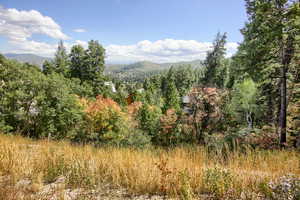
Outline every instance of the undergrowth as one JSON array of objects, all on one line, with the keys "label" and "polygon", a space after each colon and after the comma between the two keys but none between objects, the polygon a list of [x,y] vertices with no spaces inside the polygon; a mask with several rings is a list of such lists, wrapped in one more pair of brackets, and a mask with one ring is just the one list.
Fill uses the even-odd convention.
[{"label": "undergrowth", "polygon": [[[240,198],[255,199],[250,196],[257,195],[267,197],[275,194],[279,196],[280,191],[285,191],[278,187],[271,187],[270,183],[281,184],[275,181],[290,173],[296,178],[300,178],[300,161],[298,152],[278,150],[248,150],[242,153],[233,152],[226,157],[226,161],[217,154],[211,154],[203,147],[188,148],[182,147],[166,150],[157,148],[139,149],[109,147],[97,148],[90,146],[75,146],[67,142],[35,141],[16,136],[0,135],[0,184],[5,185],[1,181],[2,177],[10,177],[11,185],[26,178],[32,180],[33,184],[47,184],[53,182],[59,177],[66,178],[66,188],[94,188],[104,183],[108,183],[118,187],[126,188],[131,194],[158,194],[187,200],[201,197],[202,194],[214,199],[236,199]],[[4,194],[14,196],[13,187],[8,187]]]}]

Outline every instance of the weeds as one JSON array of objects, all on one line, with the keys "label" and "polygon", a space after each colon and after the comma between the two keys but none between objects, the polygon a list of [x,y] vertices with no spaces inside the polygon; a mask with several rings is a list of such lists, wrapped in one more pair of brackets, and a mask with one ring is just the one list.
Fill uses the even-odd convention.
[{"label": "weeds", "polygon": [[234,187],[234,183],[236,182],[235,178],[231,172],[229,170],[225,170],[218,167],[214,167],[214,168],[205,169],[203,173],[203,182],[205,191],[212,194],[218,198],[218,199],[228,195],[232,191]]},{"label": "weeds", "polygon": [[[94,188],[98,184],[107,183],[116,187],[124,187],[132,194],[162,194],[183,199],[192,199],[205,192],[211,194],[217,199],[231,197],[236,199],[242,195],[247,196],[257,193],[264,193],[262,183],[267,184],[287,174],[294,174],[299,179],[300,175],[299,160],[299,153],[291,151],[281,151],[277,150],[269,151],[249,151],[242,154],[236,153],[229,154],[225,162],[217,155],[212,155],[203,148],[188,148],[182,147],[169,150],[157,149],[146,149],[142,150],[127,148],[116,148],[112,147],[96,148],[89,146],[74,146],[66,142],[33,141],[19,137],[12,137],[0,134],[0,177],[11,177],[11,186],[20,180],[29,178],[32,182],[33,191],[37,191],[42,185],[56,181],[58,177],[65,177],[66,188]],[[15,191],[7,186],[6,194],[13,195]],[[0,186],[4,187],[4,183],[0,182]]]},{"label": "weeds", "polygon": [[179,172],[179,179],[181,184],[180,189],[180,199],[185,200],[190,200],[194,199],[194,194],[190,183],[191,179],[190,175],[189,174],[187,169],[183,170],[184,171]]}]

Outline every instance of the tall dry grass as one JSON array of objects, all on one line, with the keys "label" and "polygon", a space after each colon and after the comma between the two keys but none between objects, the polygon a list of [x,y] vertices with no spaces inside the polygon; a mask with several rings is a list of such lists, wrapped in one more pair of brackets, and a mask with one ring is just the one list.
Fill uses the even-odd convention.
[{"label": "tall dry grass", "polygon": [[[225,161],[219,156],[211,155],[203,148],[187,148],[183,147],[170,150],[156,149],[151,149],[139,150],[127,148],[115,148],[111,147],[97,148],[88,145],[84,146],[75,146],[65,142],[36,141],[16,136],[0,135],[0,177],[10,176],[15,181],[26,178],[30,179],[41,184],[53,182],[58,176],[66,176],[68,187],[91,187],[103,183],[109,183],[117,187],[125,187],[131,192],[137,194],[166,194],[172,196],[189,195],[185,193],[193,195],[219,191],[220,195],[228,192],[222,182],[218,173],[229,172],[231,178],[227,180],[225,176],[225,182],[230,182],[229,186],[233,191],[234,195],[238,195],[243,191],[259,191],[261,184],[290,173],[300,176],[300,157],[299,153],[292,151],[249,151],[245,153],[232,152]],[[210,169],[216,169],[213,173],[207,174]],[[207,180],[216,181],[208,183]]]}]

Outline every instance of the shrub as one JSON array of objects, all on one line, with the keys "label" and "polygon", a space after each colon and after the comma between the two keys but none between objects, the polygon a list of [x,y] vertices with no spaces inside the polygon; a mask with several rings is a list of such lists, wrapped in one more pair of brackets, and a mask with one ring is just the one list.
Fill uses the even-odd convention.
[{"label": "shrub", "polygon": [[224,102],[224,98],[227,94],[227,92],[216,88],[203,88],[199,87],[192,90],[189,95],[190,103],[189,102],[190,113],[184,117],[184,121],[189,125],[193,126],[194,133],[197,137],[198,142],[204,143],[204,134],[207,133],[211,134],[223,128],[223,117],[222,106]]},{"label": "shrub", "polygon": [[84,99],[80,99],[81,105],[85,108],[84,110],[86,114],[85,117],[85,121],[83,131],[77,135],[76,140],[78,141],[93,142],[99,144],[111,144],[119,146],[126,146],[130,145],[141,146],[147,145],[149,142],[149,138],[141,133],[143,132],[137,130],[133,130],[134,123],[132,118],[126,113],[122,111],[120,107],[116,102],[109,98],[104,98],[98,95],[95,101]]},{"label": "shrub", "polygon": [[159,134],[156,135],[155,138],[156,143],[165,146],[174,145],[187,141],[186,135],[182,134],[182,126],[179,122],[178,119],[178,115],[177,115],[175,110],[173,109],[168,109],[165,114],[160,117],[160,129]]},{"label": "shrub", "polygon": [[255,148],[266,149],[275,149],[279,148],[278,141],[278,136],[274,128],[267,126],[265,126],[260,129],[248,130],[248,132],[243,139],[245,140],[243,142],[248,144]]},{"label": "shrub", "polygon": [[155,139],[159,131],[160,124],[161,110],[159,107],[153,105],[143,104],[138,113],[137,118],[139,122],[139,128],[144,131],[151,137],[153,143],[154,141],[155,143]]},{"label": "shrub", "polygon": [[205,191],[212,194],[217,198],[221,198],[229,194],[234,187],[235,178],[234,177],[230,172],[230,171],[216,167],[214,168],[209,168],[204,170],[203,175],[203,182]]},{"label": "shrub", "polygon": [[0,78],[1,82],[0,93],[0,117],[1,129],[4,131],[15,131],[32,137],[41,138],[46,137],[58,139],[60,138],[71,137],[78,129],[82,118],[82,111],[80,105],[77,104],[76,96],[72,94],[72,90],[68,85],[66,79],[62,76],[57,74],[53,74],[46,76],[36,67],[18,63],[6,60],[2,60],[0,64]]},{"label": "shrub", "polygon": [[193,190],[190,183],[191,182],[191,178],[189,174],[187,169],[184,170],[179,172],[179,179],[181,184],[180,189],[180,199],[185,200],[190,200],[194,199],[194,195]]}]

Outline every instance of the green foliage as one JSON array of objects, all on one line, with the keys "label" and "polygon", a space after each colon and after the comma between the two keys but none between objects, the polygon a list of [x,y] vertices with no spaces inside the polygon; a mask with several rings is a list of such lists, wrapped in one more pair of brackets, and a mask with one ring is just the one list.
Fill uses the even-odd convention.
[{"label": "green foliage", "polygon": [[[235,68],[232,71],[236,79],[242,78],[243,80],[245,73],[256,82],[261,92],[260,102],[259,103],[264,106],[261,116],[259,120],[263,123],[272,123],[276,125],[278,124],[280,105],[279,93],[281,89],[279,87],[281,78],[285,77],[282,70],[283,65],[288,69],[283,70],[287,75],[288,79],[298,75],[292,69],[295,64],[297,59],[297,53],[292,53],[298,51],[299,47],[299,22],[299,17],[300,11],[299,6],[299,2],[287,0],[277,1],[273,0],[269,1],[265,0],[246,0],[246,8],[248,16],[248,21],[245,26],[241,31],[244,37],[244,40],[239,47],[237,53],[234,57],[233,60]],[[282,53],[288,51],[288,53]]]},{"label": "green foliage", "polygon": [[187,169],[183,170],[184,171],[179,172],[179,179],[181,183],[180,194],[180,199],[185,200],[190,200],[194,199],[194,194],[192,188],[190,184],[190,181],[191,177],[190,177]]},{"label": "green foliage", "polygon": [[71,51],[69,55],[70,59],[70,76],[74,78],[78,78],[81,82],[85,80],[85,52],[84,48],[80,45],[76,45],[71,48]]},{"label": "green foliage", "polygon": [[74,141],[81,142],[92,142],[96,144],[107,144],[119,146],[128,146],[143,147],[149,145],[150,141],[150,137],[143,134],[139,129],[134,129],[132,119],[123,111],[121,109],[117,103],[111,99],[98,96],[95,101],[81,99],[81,104],[85,109],[85,117],[82,128],[78,133],[74,139]]},{"label": "green foliage", "polygon": [[209,168],[204,170],[203,173],[203,182],[205,190],[210,193],[214,195],[217,199],[221,199],[226,196],[230,196],[227,194],[231,192],[229,191],[234,189],[234,183],[236,182],[235,178],[230,172],[230,171],[216,167],[214,168]]},{"label": "green foliage", "polygon": [[152,142],[157,134],[158,134],[160,125],[160,117],[162,113],[161,112],[160,108],[156,106],[147,104],[143,104],[138,113],[137,118],[139,121],[139,128],[147,133],[152,139]]},{"label": "green foliage", "polygon": [[253,125],[253,118],[258,111],[258,107],[257,103],[258,99],[258,90],[255,82],[251,79],[246,79],[240,83],[236,83],[234,86],[230,108],[235,112],[236,119],[246,119],[243,121],[246,121],[250,129]]},{"label": "green foliage", "polygon": [[92,41],[89,41],[87,50],[85,52],[85,56],[84,67],[86,68],[82,76],[83,78],[83,80],[90,81],[96,81],[100,78],[99,77],[103,75],[104,67],[105,59],[104,61],[105,55],[105,49],[100,45],[98,41],[90,40]]},{"label": "green foliage", "polygon": [[[222,155],[227,149],[234,150],[237,140],[264,148],[268,142],[273,149],[275,128],[280,124],[280,133],[285,132],[285,114],[278,115],[288,109],[287,130],[296,146],[299,142],[299,93],[298,88],[300,81],[299,59],[300,37],[300,11],[299,2],[291,0],[246,0],[246,6],[248,21],[242,31],[244,38],[234,58],[226,58],[226,34],[218,33],[214,42],[203,63],[197,61],[168,64],[159,64],[143,62],[122,66],[111,65],[107,73],[114,71],[117,74],[111,74],[112,79],[104,74],[105,50],[97,41],[91,40],[86,49],[79,45],[73,46],[69,55],[61,40],[59,44],[53,61],[46,61],[43,66],[43,74],[37,66],[10,61],[0,55],[0,132],[19,132],[24,135],[39,138],[47,137],[56,139],[69,138],[77,141],[114,144],[120,146],[143,146],[151,143],[168,146],[186,142],[194,142],[196,138],[199,143],[203,144]],[[126,111],[126,106],[135,103],[143,105],[137,112]],[[181,98],[186,95],[191,98],[189,102],[181,103]],[[110,83],[115,83],[117,91],[113,93]],[[265,131],[264,127],[270,127],[274,125],[272,130]],[[289,105],[285,106],[284,99],[288,99]],[[287,82],[287,94],[283,93]],[[255,133],[257,129],[261,131],[261,135]],[[86,99],[86,104],[79,100]],[[141,65],[146,72],[140,70]],[[159,73],[162,67],[165,71]],[[198,65],[205,65],[201,69]],[[102,95],[95,100],[98,95]]]},{"label": "green foliage", "polygon": [[70,66],[68,55],[64,46],[63,41],[60,41],[58,45],[56,53],[53,61],[45,61],[45,63],[43,65],[43,70],[44,74],[50,74],[55,72],[67,77],[69,76],[69,64]]},{"label": "green foliage", "polygon": [[147,147],[151,145],[151,138],[150,136],[145,134],[144,132],[140,130],[135,128],[131,128],[127,133],[126,132],[123,139],[120,143],[121,146],[126,147],[130,147],[143,148]]},{"label": "green foliage", "polygon": [[177,89],[179,94],[179,96],[183,96],[187,94],[192,87],[196,80],[195,74],[194,71],[190,65],[184,66],[186,65],[183,65],[176,68],[174,73],[175,83]]},{"label": "green foliage", "polygon": [[64,77],[55,73],[46,76],[34,67],[28,67],[6,60],[1,63],[0,70],[0,80],[2,81],[0,107],[1,120],[5,127],[13,127],[12,131],[16,131],[23,134],[39,138],[47,137],[56,138],[61,138],[70,137],[75,132],[82,117],[81,107],[76,103],[77,101],[76,97],[72,94],[72,90],[68,86]]},{"label": "green foliage", "polygon": [[174,110],[179,111],[180,107],[180,97],[175,84],[173,81],[168,81],[166,86],[165,97],[165,102],[163,110],[165,111],[169,109],[176,109]]},{"label": "green foliage", "polygon": [[220,87],[224,85],[221,81],[221,84],[220,81],[217,76],[219,68],[222,66],[222,63],[225,57],[226,51],[225,45],[226,43],[226,33],[222,34],[218,33],[215,40],[213,44],[213,50],[208,52],[206,58],[204,62],[205,70],[206,68],[205,73],[202,82],[205,85],[212,86],[216,86]]},{"label": "green foliage", "polygon": [[81,45],[76,45],[72,47],[70,54],[67,54],[66,50],[62,42],[60,42],[53,61],[46,61],[43,65],[43,73],[47,75],[54,73],[62,74],[65,77],[72,79],[72,87],[77,95],[82,96],[95,96],[99,94],[111,96],[107,89],[104,85],[104,81],[109,79],[103,75],[104,69],[104,65],[105,49],[100,45],[98,41],[91,40],[86,51]]}]

